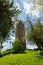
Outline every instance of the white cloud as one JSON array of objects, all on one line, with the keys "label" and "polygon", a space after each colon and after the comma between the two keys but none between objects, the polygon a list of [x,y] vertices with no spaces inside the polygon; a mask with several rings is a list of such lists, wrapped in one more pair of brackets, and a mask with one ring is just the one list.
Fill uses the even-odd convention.
[{"label": "white cloud", "polygon": [[24,6],[24,7],[26,14],[32,14],[33,18],[35,16],[39,17],[39,11],[37,9],[33,9],[33,3],[31,2],[32,3],[23,2]]},{"label": "white cloud", "polygon": [[24,8],[26,11],[26,13],[29,13],[31,8],[30,4],[26,3],[28,2],[23,2],[24,6]]},{"label": "white cloud", "polygon": [[[35,16],[39,17],[39,13],[38,9],[39,9],[38,5],[35,5],[35,9],[33,9],[33,5],[34,5],[32,1],[33,0],[20,0],[22,1],[18,0],[17,0],[16,5],[17,6],[19,7],[17,8],[23,11],[25,10],[25,13],[28,14],[32,14],[33,18]],[[36,9],[36,7],[37,7],[37,8]]]},{"label": "white cloud", "polygon": [[32,10],[32,16],[37,15],[35,16],[39,17],[39,11],[35,10]]},{"label": "white cloud", "polygon": [[26,48],[29,49],[36,49],[38,47],[36,45],[32,45],[28,44]]}]

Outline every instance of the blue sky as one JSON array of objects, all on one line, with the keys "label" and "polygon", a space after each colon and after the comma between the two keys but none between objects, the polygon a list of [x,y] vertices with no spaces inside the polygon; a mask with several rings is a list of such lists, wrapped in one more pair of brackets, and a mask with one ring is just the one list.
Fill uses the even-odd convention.
[{"label": "blue sky", "polygon": [[[31,20],[36,20],[37,20],[39,17],[43,24],[43,11],[39,9],[39,6],[38,8],[36,4],[36,9],[33,9],[33,1],[31,0],[15,0],[16,7],[18,4],[18,7],[22,12],[19,16],[20,19],[24,21],[26,21],[26,18],[28,14]],[[35,22],[36,21],[34,21],[34,22]]]},{"label": "blue sky", "polygon": [[22,12],[20,15],[20,19],[25,20],[27,15],[29,15],[29,16],[31,19],[36,18],[34,19],[38,18],[39,14],[39,11],[37,12],[33,10],[33,5],[32,0],[15,0],[16,6],[18,5],[18,7]]},{"label": "blue sky", "polygon": [[[25,22],[27,17],[28,16],[34,24],[35,21],[36,23],[36,21],[39,17],[43,24],[43,11],[41,10],[34,9],[36,10],[33,9],[33,4],[32,0],[14,0],[14,6],[18,6],[18,10],[19,9],[22,11],[20,15],[19,14],[19,19],[20,19]],[[5,45],[4,49],[9,49],[7,48],[11,47],[10,43],[6,43],[5,41],[4,45]],[[35,47],[37,46],[30,45],[32,46],[28,45],[26,46],[33,49]],[[12,38],[12,42],[15,38],[15,37],[10,37]],[[36,7],[37,7],[37,6],[36,5]]]}]

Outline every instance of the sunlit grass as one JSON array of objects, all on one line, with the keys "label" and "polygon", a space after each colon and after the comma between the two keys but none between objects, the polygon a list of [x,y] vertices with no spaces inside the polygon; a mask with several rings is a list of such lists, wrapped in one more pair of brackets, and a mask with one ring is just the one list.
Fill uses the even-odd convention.
[{"label": "sunlit grass", "polygon": [[39,51],[35,51],[29,50],[30,51],[26,51],[26,53],[20,54],[10,54],[5,56],[1,58],[0,59],[0,65],[43,65],[43,56],[41,56],[39,55]]}]

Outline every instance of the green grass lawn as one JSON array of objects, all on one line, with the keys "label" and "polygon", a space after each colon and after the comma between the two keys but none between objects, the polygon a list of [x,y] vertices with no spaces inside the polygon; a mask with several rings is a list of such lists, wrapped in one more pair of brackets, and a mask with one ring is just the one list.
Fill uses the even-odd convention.
[{"label": "green grass lawn", "polygon": [[0,65],[43,65],[43,56],[41,56],[39,55],[39,51],[34,51],[30,50],[32,51],[28,50],[30,51],[26,51],[26,53],[22,54],[10,54],[0,58]]}]

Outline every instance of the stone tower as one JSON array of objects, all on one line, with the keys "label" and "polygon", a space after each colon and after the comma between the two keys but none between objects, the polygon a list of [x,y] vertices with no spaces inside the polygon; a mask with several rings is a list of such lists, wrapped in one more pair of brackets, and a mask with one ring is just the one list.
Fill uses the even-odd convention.
[{"label": "stone tower", "polygon": [[26,41],[24,40],[25,36],[25,27],[22,21],[20,20],[17,25],[16,28],[16,39],[19,39],[20,40],[22,45],[25,50],[26,48]]}]

